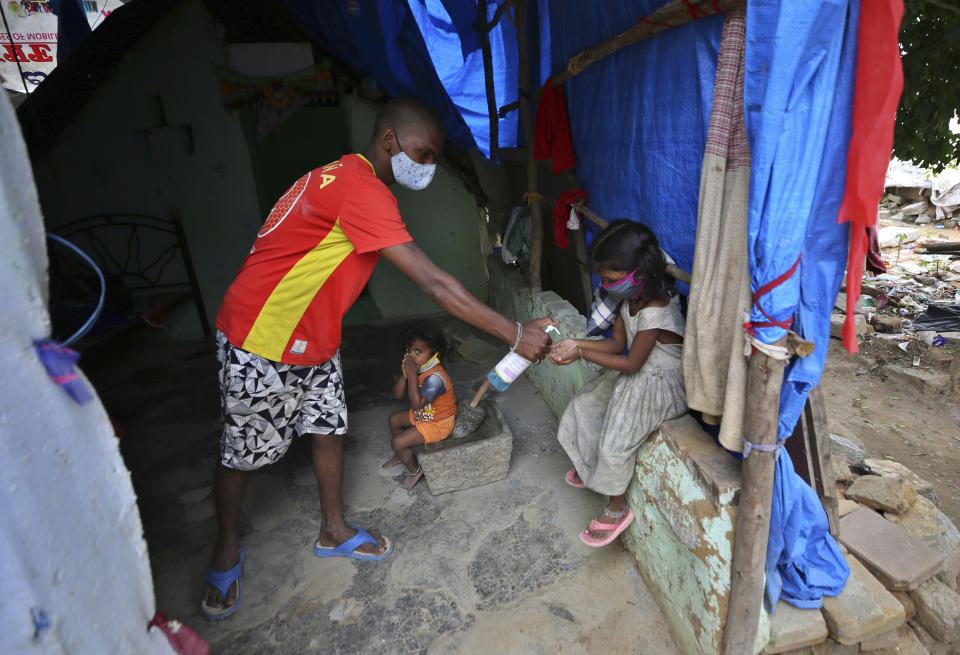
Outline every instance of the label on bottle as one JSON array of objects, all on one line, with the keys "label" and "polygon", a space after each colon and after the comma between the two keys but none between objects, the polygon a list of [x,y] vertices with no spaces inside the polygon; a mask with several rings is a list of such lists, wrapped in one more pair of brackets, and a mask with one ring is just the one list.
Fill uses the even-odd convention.
[{"label": "label on bottle", "polygon": [[511,384],[530,366],[532,362],[522,357],[515,352],[511,351],[494,367],[494,371],[503,383],[505,388]]}]

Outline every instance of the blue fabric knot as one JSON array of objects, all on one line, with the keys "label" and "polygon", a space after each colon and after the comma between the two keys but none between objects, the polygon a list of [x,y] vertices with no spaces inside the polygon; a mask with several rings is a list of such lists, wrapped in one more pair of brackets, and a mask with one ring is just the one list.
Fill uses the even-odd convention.
[{"label": "blue fabric knot", "polygon": [[50,340],[36,340],[34,344],[35,352],[52,380],[62,387],[73,400],[82,405],[94,398],[91,391],[74,369],[80,355],[75,351]]}]

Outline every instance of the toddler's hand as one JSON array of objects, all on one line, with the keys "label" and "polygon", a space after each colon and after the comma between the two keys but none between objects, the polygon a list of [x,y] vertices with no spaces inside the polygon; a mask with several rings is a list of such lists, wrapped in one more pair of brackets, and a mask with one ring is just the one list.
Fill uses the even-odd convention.
[{"label": "toddler's hand", "polygon": [[566,338],[552,345],[550,349],[549,358],[554,364],[561,365],[569,364],[579,358],[579,351],[575,339]]},{"label": "toddler's hand", "polygon": [[419,367],[412,353],[407,353],[404,358],[403,363],[403,370],[406,377],[410,375],[416,376],[418,372]]}]

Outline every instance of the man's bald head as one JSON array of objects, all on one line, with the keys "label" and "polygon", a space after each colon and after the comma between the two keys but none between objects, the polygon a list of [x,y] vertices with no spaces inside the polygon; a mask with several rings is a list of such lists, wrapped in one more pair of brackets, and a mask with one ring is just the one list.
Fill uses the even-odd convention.
[{"label": "man's bald head", "polygon": [[442,136],[444,131],[441,116],[430,107],[418,99],[411,97],[401,97],[390,101],[379,110],[375,124],[373,138],[376,139],[381,138],[386,128],[392,128],[402,133],[409,130],[436,131]]},{"label": "man's bald head", "polygon": [[425,165],[435,164],[442,150],[444,142],[444,132],[439,114],[422,102],[412,97],[396,98],[384,105],[378,113],[370,143],[364,153],[373,165],[377,175],[383,182],[389,185],[396,181],[392,169],[391,158],[402,152],[415,163]]}]

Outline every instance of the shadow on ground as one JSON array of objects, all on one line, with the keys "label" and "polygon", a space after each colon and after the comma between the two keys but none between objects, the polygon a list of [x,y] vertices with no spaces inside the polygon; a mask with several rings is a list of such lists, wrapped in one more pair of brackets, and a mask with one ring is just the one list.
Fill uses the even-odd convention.
[{"label": "shadow on ground", "polygon": [[[411,492],[400,490],[397,477],[380,473],[379,466],[391,454],[386,426],[388,414],[404,406],[387,395],[401,356],[397,324],[349,328],[342,348],[351,420],[345,458],[344,502],[347,519],[354,525],[380,530],[396,543],[394,555],[379,563],[314,558],[311,548],[319,527],[319,505],[307,441],[297,442],[281,462],[250,476],[239,526],[245,552],[242,608],[227,620],[209,624],[197,613],[203,578],[215,534],[212,480],[220,431],[213,341],[150,345],[145,334],[106,360],[90,360],[89,373],[118,428],[124,457],[133,476],[151,559],[158,608],[187,623],[213,645],[213,653],[559,653],[634,652],[668,655],[677,652],[660,612],[619,543],[598,551],[582,545],[576,535],[602,507],[602,497],[564,485],[563,476],[570,464],[555,440],[556,419],[525,377],[497,399],[513,430],[515,441],[509,477],[497,483],[433,497],[423,482]],[[460,396],[471,393],[490,365],[460,361],[448,367]],[[463,324],[447,323],[449,330],[470,332]]]}]

